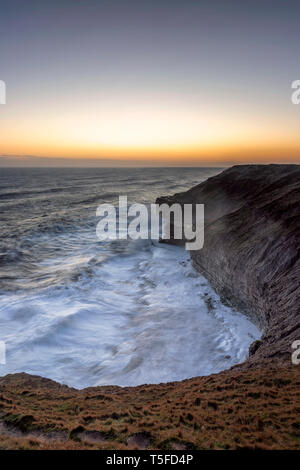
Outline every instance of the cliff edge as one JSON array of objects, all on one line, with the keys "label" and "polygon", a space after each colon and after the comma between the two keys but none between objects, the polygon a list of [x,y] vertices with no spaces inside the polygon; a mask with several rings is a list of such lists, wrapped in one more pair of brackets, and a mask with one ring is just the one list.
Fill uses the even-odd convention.
[{"label": "cliff edge", "polygon": [[[196,270],[205,276],[225,301],[250,317],[263,331],[262,340],[250,346],[250,358],[246,363],[246,367],[256,365],[263,360],[272,358],[277,361],[291,361],[292,343],[300,337],[300,165],[242,165],[232,167],[185,192],[165,197],[158,198],[157,203],[205,204],[205,238],[204,247],[200,250],[191,252],[191,259]],[[170,239],[170,243],[178,243]]]}]

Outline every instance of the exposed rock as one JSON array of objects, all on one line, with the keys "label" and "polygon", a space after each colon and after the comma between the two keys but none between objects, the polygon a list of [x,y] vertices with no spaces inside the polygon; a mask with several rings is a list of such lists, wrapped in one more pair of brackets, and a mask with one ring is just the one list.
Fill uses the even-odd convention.
[{"label": "exposed rock", "polygon": [[178,193],[172,197],[158,198],[157,203],[201,203],[205,204],[205,241],[203,249],[191,252],[191,257],[194,267],[208,279],[223,299],[228,303],[248,315],[264,332],[261,344],[253,349],[247,365],[255,365],[259,359],[274,358],[285,361],[291,361],[291,343],[300,337],[300,165],[243,165],[230,168],[184,193]]},{"label": "exposed rock", "polygon": [[85,442],[92,443],[104,442],[105,440],[105,435],[102,433],[98,431],[82,431],[77,434],[77,437],[81,440]]},{"label": "exposed rock", "polygon": [[150,439],[151,435],[149,433],[145,432],[135,433],[134,435],[129,437],[127,441],[129,447],[132,448],[136,448],[142,450],[143,450],[147,449],[150,445]]},{"label": "exposed rock", "polygon": [[249,356],[252,356],[258,349],[261,345],[263,343],[259,340],[257,340],[252,343],[251,344],[249,348]]}]

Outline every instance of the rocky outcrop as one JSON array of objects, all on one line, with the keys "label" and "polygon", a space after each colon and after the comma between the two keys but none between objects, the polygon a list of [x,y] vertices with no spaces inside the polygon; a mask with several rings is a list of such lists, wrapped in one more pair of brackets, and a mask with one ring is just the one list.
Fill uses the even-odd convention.
[{"label": "rocky outcrop", "polygon": [[207,278],[225,301],[251,317],[263,331],[262,340],[251,345],[249,359],[245,366],[257,365],[259,361],[272,358],[281,361],[291,361],[291,344],[300,337],[300,165],[243,165],[230,168],[184,193],[178,193],[171,197],[161,197],[156,202],[169,204],[178,203],[205,204],[205,241],[203,249],[191,252],[191,258],[195,268]]}]

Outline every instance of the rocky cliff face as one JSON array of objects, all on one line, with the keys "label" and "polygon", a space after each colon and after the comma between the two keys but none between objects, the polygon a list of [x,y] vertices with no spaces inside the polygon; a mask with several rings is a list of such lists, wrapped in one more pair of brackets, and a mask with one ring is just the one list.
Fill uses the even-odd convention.
[{"label": "rocky cliff face", "polygon": [[205,204],[205,240],[203,249],[191,252],[192,261],[196,269],[208,279],[224,300],[250,316],[264,332],[261,342],[252,345],[247,366],[257,365],[259,361],[269,358],[277,359],[281,361],[291,361],[291,343],[300,337],[300,165],[244,165],[231,168],[184,193],[178,193],[171,197],[162,197],[157,200],[158,204],[189,203]]}]

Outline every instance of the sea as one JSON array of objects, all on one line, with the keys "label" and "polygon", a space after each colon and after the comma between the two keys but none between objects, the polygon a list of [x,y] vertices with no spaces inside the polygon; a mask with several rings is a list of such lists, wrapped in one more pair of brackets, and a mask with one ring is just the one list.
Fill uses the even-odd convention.
[{"label": "sea", "polygon": [[184,191],[223,170],[218,168],[1,168],[0,173],[0,341],[5,345],[6,353],[5,364],[0,362],[0,377],[10,373],[23,372],[43,376],[79,389],[100,385],[134,386],[139,384],[169,382],[219,372],[245,360],[250,344],[261,336],[260,330],[241,313],[223,304],[209,282],[192,268],[189,254],[184,247],[173,246],[153,240],[99,240],[96,235],[97,218],[96,209],[102,203],[117,205],[120,196],[127,196],[129,203],[152,204],[157,197]]}]

